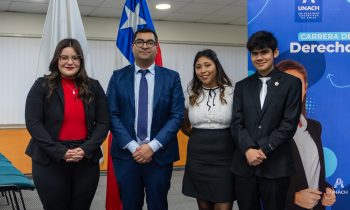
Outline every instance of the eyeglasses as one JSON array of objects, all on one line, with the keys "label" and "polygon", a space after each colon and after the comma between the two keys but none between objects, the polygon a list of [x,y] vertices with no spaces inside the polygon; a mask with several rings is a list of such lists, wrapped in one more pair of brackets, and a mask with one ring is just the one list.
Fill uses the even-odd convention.
[{"label": "eyeglasses", "polygon": [[145,41],[141,39],[138,39],[134,41],[134,45],[135,45],[140,48],[143,47],[143,46],[146,42],[146,46],[150,48],[154,47],[156,44],[157,43],[153,40],[147,40]]},{"label": "eyeglasses", "polygon": [[71,59],[73,63],[77,64],[78,62],[79,64],[82,58],[82,56],[80,55],[73,56],[71,57],[64,55],[60,55],[59,58],[60,62],[65,63],[69,62],[70,58]]}]

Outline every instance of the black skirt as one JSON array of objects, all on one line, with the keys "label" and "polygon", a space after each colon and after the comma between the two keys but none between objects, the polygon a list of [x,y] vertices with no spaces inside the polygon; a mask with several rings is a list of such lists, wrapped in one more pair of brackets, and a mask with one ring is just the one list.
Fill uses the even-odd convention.
[{"label": "black skirt", "polygon": [[232,137],[231,137],[229,129],[198,129],[194,128],[188,142],[187,158],[183,182],[182,193],[187,196],[193,197],[198,199],[216,203],[227,202],[231,202],[235,200],[234,185],[234,175],[230,172],[230,167],[232,160],[234,146]]}]

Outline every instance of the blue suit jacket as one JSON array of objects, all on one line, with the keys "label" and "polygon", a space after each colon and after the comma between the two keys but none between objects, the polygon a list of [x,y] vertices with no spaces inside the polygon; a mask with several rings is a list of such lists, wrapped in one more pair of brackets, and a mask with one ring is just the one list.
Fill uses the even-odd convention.
[{"label": "blue suit jacket", "polygon": [[[179,159],[178,145],[177,138],[177,133],[183,120],[184,106],[184,98],[180,78],[177,72],[161,67],[155,65],[155,79],[153,105],[153,114],[150,139],[153,140],[155,138],[164,146],[154,154],[153,158],[159,165],[163,165],[171,163]],[[134,65],[130,65],[118,70],[114,71],[109,83],[107,92],[111,124],[111,130],[113,137],[111,152],[112,157],[118,159],[127,160],[132,158],[132,154],[127,149],[123,149],[131,140],[136,140],[135,123],[135,98],[134,87],[135,69]]]}]

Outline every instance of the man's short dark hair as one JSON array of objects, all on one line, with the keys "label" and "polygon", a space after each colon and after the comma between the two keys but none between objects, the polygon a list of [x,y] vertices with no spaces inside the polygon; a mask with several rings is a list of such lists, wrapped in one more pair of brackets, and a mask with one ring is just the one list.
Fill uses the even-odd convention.
[{"label": "man's short dark hair", "polygon": [[155,31],[151,29],[147,28],[140,28],[142,29],[138,29],[135,33],[133,38],[133,42],[134,42],[136,38],[138,33],[153,33],[155,38],[155,42],[158,43],[158,37]]},{"label": "man's short dark hair", "polygon": [[273,53],[277,48],[278,46],[278,42],[277,40],[271,32],[265,31],[258,31],[251,35],[249,39],[248,38],[247,47],[248,51],[251,52],[254,50],[259,50],[268,48],[272,50]]}]

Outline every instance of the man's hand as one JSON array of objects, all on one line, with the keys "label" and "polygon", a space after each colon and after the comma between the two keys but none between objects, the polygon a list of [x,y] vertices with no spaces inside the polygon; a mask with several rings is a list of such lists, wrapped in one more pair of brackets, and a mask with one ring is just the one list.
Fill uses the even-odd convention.
[{"label": "man's hand", "polygon": [[245,154],[247,159],[248,164],[252,166],[256,166],[260,165],[263,161],[264,160],[267,158],[263,151],[260,149],[255,149],[251,148],[247,150]]},{"label": "man's hand", "polygon": [[133,157],[135,161],[141,164],[148,163],[152,160],[152,157],[154,153],[150,146],[148,144],[144,144],[142,145],[136,149],[137,150],[133,153]]},{"label": "man's hand", "polygon": [[322,198],[321,202],[322,200],[322,205],[325,206],[329,206],[333,205],[336,201],[336,197],[335,192],[334,190],[328,187],[327,186],[325,194],[324,192]]},{"label": "man's hand", "polygon": [[319,192],[321,191],[314,189],[308,188],[303,190],[302,190],[295,193],[295,204],[303,208],[310,209],[317,205],[317,204],[321,198],[322,192]]}]

